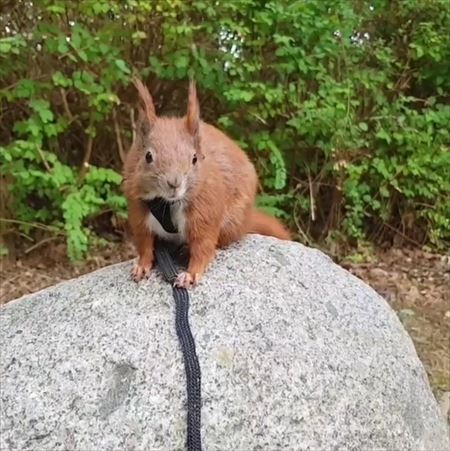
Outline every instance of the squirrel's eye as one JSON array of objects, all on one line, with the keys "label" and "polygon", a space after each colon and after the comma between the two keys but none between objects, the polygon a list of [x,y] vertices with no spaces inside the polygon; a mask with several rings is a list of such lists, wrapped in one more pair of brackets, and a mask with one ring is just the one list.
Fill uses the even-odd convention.
[{"label": "squirrel's eye", "polygon": [[194,165],[197,163],[197,156],[198,155],[194,154],[192,162]]},{"label": "squirrel's eye", "polygon": [[149,151],[148,151],[145,156],[146,162],[149,164],[153,162],[153,157],[151,152]]}]

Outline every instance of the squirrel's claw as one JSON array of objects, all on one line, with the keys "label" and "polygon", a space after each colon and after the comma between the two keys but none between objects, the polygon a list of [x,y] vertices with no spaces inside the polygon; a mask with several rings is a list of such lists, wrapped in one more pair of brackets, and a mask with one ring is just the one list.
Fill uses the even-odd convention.
[{"label": "squirrel's claw", "polygon": [[144,278],[149,278],[152,266],[153,265],[144,265],[137,263],[134,267],[132,271],[132,275],[134,282],[138,282]]},{"label": "squirrel's claw", "polygon": [[188,272],[183,272],[179,274],[178,275],[174,283],[175,287],[183,288],[187,289],[198,284],[199,279],[199,275],[198,274],[192,275]]}]

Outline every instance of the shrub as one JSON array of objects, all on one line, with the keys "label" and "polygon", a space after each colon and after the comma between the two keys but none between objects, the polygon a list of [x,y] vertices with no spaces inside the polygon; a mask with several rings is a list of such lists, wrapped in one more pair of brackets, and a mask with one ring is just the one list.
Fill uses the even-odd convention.
[{"label": "shrub", "polygon": [[160,113],[174,107],[177,114],[185,111],[186,80],[194,74],[199,85],[203,117],[223,128],[248,151],[261,174],[260,206],[288,220],[304,239],[319,240],[338,234],[353,242],[363,239],[391,239],[394,233],[414,242],[445,246],[450,240],[450,158],[449,145],[450,39],[447,28],[450,18],[447,0],[352,1],[322,0],[276,1],[236,0],[227,2],[112,0],[67,2],[62,0],[20,1],[3,6],[0,23],[0,114],[1,175],[8,186],[10,201],[0,216],[13,219],[22,232],[36,222],[48,225],[67,236],[70,258],[81,259],[88,249],[91,233],[88,219],[107,208],[124,215],[125,204],[119,190],[121,161],[130,142],[134,121],[133,108],[136,97],[128,79],[134,70],[148,82]]}]

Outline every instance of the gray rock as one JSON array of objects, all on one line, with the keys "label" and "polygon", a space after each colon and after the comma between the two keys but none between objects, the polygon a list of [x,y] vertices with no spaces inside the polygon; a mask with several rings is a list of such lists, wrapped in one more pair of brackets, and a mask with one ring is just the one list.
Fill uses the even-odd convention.
[{"label": "gray rock", "polygon": [[[322,253],[297,244],[254,236],[220,253],[200,285],[192,293],[191,322],[202,370],[203,409],[202,410],[204,450],[408,450],[443,451],[449,449],[448,433],[411,340],[386,302],[364,283],[343,270]],[[156,273],[147,281],[135,284],[129,277],[132,262],[112,266],[13,302],[1,309],[1,387],[0,450],[180,450],[185,446],[185,383],[183,362],[174,327],[174,304],[170,288]]]}]

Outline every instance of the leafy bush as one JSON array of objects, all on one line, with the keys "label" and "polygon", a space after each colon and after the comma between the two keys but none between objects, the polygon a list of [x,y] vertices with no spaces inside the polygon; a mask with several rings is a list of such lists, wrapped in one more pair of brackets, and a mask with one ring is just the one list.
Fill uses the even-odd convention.
[{"label": "leafy bush", "polygon": [[42,150],[37,144],[29,141],[16,140],[10,147],[0,147],[0,160],[2,167],[0,174],[4,177],[10,177],[15,181],[11,185],[11,191],[14,197],[15,205],[15,216],[20,219],[21,227],[27,231],[36,223],[51,224],[56,232],[64,228],[67,237],[68,251],[69,257],[73,260],[80,260],[88,249],[90,231],[85,226],[85,220],[107,208],[121,213],[125,211],[126,204],[124,198],[115,192],[121,181],[121,176],[111,169],[91,167],[81,182],[77,179],[77,174],[72,167],[61,163],[57,158],[54,153]]},{"label": "leafy bush", "polygon": [[187,77],[194,75],[199,85],[203,118],[220,125],[251,154],[262,180],[260,206],[289,220],[302,239],[319,240],[338,234],[348,240],[389,239],[396,234],[415,242],[445,246],[450,240],[450,139],[448,125],[450,117],[450,38],[447,28],[450,18],[447,0],[372,0],[336,0],[286,1],[233,0],[228,2],[113,0],[67,2],[63,0],[19,1],[5,5],[0,13],[0,127],[1,175],[11,191],[2,218],[13,218],[23,231],[34,222],[50,225],[66,235],[71,258],[80,259],[87,252],[91,234],[87,220],[107,208],[123,214],[126,208],[119,191],[121,161],[131,140],[135,94],[128,81],[133,70],[148,82],[159,111],[176,106],[176,113],[184,112]]}]

